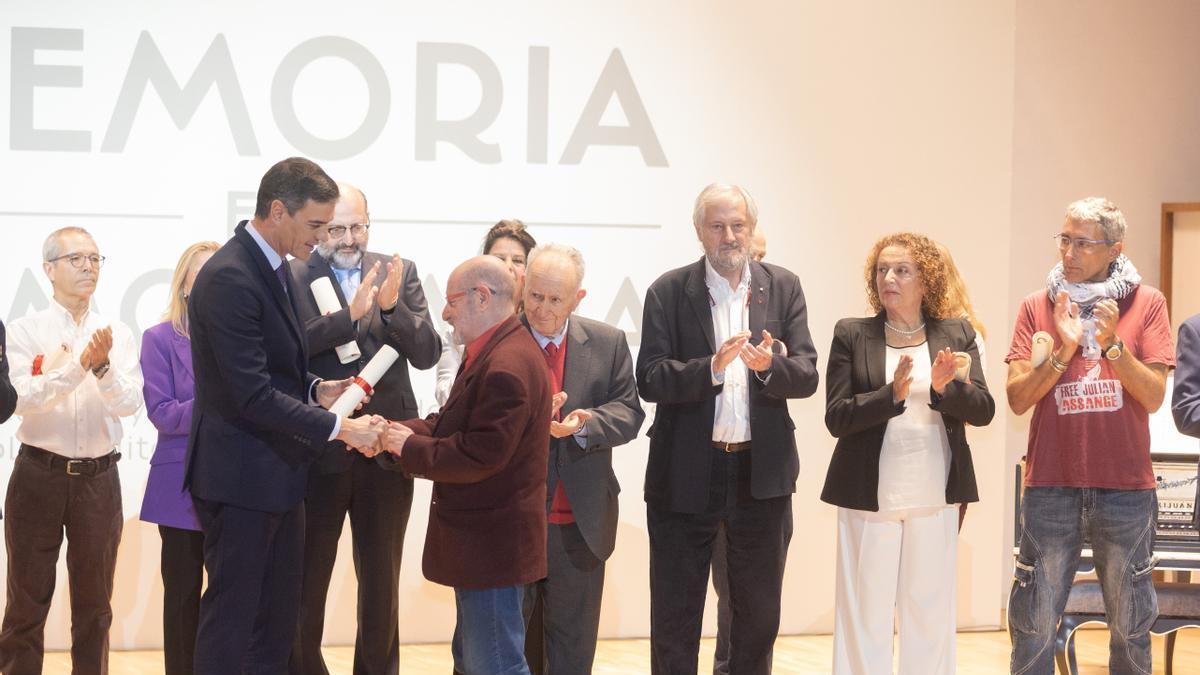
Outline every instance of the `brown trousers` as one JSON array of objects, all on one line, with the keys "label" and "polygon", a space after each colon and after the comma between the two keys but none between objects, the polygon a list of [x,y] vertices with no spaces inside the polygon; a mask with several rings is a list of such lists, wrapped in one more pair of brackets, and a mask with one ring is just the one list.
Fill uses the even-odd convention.
[{"label": "brown trousers", "polygon": [[4,531],[8,557],[7,602],[0,635],[0,673],[7,675],[34,675],[42,673],[45,625],[56,583],[56,566],[64,533],[68,542],[66,560],[70,595],[73,675],[103,675],[108,672],[109,631],[112,621],[111,601],[118,548],[123,524],[120,483],[115,463],[96,475],[68,475],[64,467],[22,448],[10,478],[4,512]]}]

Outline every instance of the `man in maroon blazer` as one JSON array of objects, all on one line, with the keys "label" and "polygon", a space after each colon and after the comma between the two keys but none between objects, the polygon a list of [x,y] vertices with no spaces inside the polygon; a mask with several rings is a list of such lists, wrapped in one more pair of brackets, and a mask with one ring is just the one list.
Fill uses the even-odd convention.
[{"label": "man in maroon blazer", "polygon": [[449,277],[443,319],[453,327],[455,341],[465,346],[464,361],[444,407],[427,418],[391,425],[381,463],[434,483],[423,560],[424,576],[434,582],[455,588],[457,621],[452,647],[457,672],[529,674],[523,651],[525,632],[522,611],[524,586],[547,576],[546,541],[546,478],[552,393],[542,352],[514,313],[514,282],[508,270],[493,256],[479,256],[460,265]]}]

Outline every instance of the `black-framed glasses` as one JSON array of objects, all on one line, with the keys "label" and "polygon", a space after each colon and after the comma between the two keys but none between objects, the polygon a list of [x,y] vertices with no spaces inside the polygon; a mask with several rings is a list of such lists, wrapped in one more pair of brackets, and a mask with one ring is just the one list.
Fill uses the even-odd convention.
[{"label": "black-framed glasses", "polygon": [[359,236],[369,230],[370,222],[358,223],[347,226],[341,225],[330,226],[327,231],[329,236],[334,239],[341,239],[348,231],[355,237]]},{"label": "black-framed glasses", "polygon": [[77,269],[84,269],[85,262],[90,263],[93,268],[100,269],[107,257],[96,254],[87,255],[79,253],[72,253],[55,257],[46,261],[52,263],[61,260],[67,260],[71,266]]},{"label": "black-framed glasses", "polygon": [[1103,246],[1108,246],[1117,243],[1113,240],[1104,239],[1098,240],[1077,237],[1073,238],[1064,234],[1057,234],[1052,236],[1056,246],[1060,252],[1065,252],[1073,245],[1077,251],[1084,253],[1089,253]]}]

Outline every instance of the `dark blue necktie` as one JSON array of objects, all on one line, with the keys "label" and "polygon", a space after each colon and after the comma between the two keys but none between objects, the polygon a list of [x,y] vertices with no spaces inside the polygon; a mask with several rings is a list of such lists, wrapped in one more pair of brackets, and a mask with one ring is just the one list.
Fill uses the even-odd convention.
[{"label": "dark blue necktie", "polygon": [[278,278],[286,295],[290,298],[287,279],[288,273],[286,260],[277,267],[275,271]]}]

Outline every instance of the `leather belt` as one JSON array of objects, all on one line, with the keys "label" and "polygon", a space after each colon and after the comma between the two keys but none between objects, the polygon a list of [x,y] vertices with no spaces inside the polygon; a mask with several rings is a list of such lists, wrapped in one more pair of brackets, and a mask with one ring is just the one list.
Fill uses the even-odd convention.
[{"label": "leather belt", "polygon": [[728,453],[736,453],[751,449],[751,441],[735,442],[712,441],[712,447]]},{"label": "leather belt", "polygon": [[62,470],[70,476],[96,476],[106,471],[117,463],[121,456],[119,452],[112,452],[107,455],[95,458],[77,459],[68,458],[35,446],[24,444],[20,445],[20,453],[27,458],[34,460],[52,470]]}]

